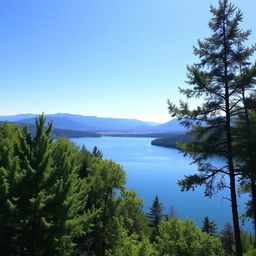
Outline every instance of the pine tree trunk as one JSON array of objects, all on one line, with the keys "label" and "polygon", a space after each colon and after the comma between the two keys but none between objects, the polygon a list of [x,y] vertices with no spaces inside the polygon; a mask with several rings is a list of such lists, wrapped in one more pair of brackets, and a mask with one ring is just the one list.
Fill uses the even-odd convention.
[{"label": "pine tree trunk", "polygon": [[[242,256],[242,251],[241,240],[239,223],[237,205],[236,187],[235,174],[233,162],[233,152],[232,145],[231,130],[230,119],[229,106],[228,97],[226,97],[226,126],[227,146],[227,150],[228,154],[227,156],[229,172],[230,184],[231,204],[232,210],[233,224],[234,228],[235,240],[236,252],[236,256]],[[226,91],[228,91],[228,87],[226,85]]]},{"label": "pine tree trunk", "polygon": [[235,178],[233,164],[232,159],[228,161],[229,163],[230,182],[231,203],[233,220],[234,231],[235,237],[236,255],[237,256],[242,256],[242,249],[241,240],[239,223],[237,205],[237,200],[236,193]]},{"label": "pine tree trunk", "polygon": [[229,101],[228,103],[226,99],[227,112],[226,115],[226,125],[227,145],[227,150],[228,154],[227,157],[229,170],[230,186],[231,202],[232,212],[234,231],[235,236],[236,256],[242,256],[242,249],[240,231],[238,214],[237,205],[236,187],[235,174],[233,162],[233,151],[232,147],[231,128],[230,122],[229,107]]},{"label": "pine tree trunk", "polygon": [[231,203],[233,222],[235,238],[236,256],[242,256],[242,249],[240,231],[239,223],[237,206],[236,187],[235,174],[233,162],[233,150],[232,145],[231,124],[230,101],[230,96],[228,80],[228,67],[227,48],[227,44],[228,42],[226,36],[226,25],[224,19],[223,22],[223,33],[224,39],[223,37],[224,57],[223,59],[224,63],[224,78],[225,96],[226,128],[227,150],[227,159],[229,171],[230,185]]},{"label": "pine tree trunk", "polygon": [[[236,256],[242,256],[242,251],[241,240],[239,223],[237,205],[236,187],[235,174],[233,162],[233,150],[232,146],[231,127],[230,113],[229,98],[229,94],[228,85],[226,82],[225,86],[226,104],[226,127],[227,147],[227,158],[229,171],[230,185],[231,202],[233,221],[234,230],[235,236]],[[225,69],[225,73],[227,73],[226,71]]]},{"label": "pine tree trunk", "polygon": [[236,187],[235,174],[233,162],[233,152],[232,143],[230,119],[229,102],[229,95],[228,86],[226,83],[225,87],[226,95],[226,126],[227,146],[227,158],[229,171],[230,185],[231,202],[233,221],[234,230],[235,236],[236,256],[242,256],[242,251],[241,240],[239,223],[237,205]]},{"label": "pine tree trunk", "polygon": [[252,202],[252,211],[254,227],[254,232],[255,238],[256,240],[256,190],[255,177],[254,170],[252,170],[251,172],[250,183],[251,181],[251,186]]}]

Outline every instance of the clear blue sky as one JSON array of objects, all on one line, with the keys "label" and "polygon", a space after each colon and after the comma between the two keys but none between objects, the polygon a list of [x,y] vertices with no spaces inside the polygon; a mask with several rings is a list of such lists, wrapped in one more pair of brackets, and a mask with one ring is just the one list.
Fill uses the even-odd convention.
[{"label": "clear blue sky", "polygon": [[[100,0],[0,0],[0,87],[1,91],[0,106],[0,115],[7,115],[21,113],[47,113],[66,112],[78,114],[111,117],[137,118],[143,120],[163,122],[169,119],[166,101],[169,97],[175,103],[180,98],[177,87],[184,85],[187,64],[191,64],[197,60],[192,53],[192,46],[196,43],[197,39],[209,36],[208,22],[210,18],[209,4],[217,5],[217,0]],[[256,25],[255,18],[256,0],[236,0],[232,2],[240,8],[244,14],[244,21],[241,27],[253,29],[250,43],[256,43]]]}]

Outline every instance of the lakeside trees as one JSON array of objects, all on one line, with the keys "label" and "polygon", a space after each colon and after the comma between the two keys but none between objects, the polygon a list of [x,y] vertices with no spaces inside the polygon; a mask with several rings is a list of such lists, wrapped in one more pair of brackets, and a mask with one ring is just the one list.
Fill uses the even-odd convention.
[{"label": "lakeside trees", "polygon": [[[236,150],[237,139],[235,131],[234,122],[242,112],[246,118],[247,108],[245,104],[248,91],[255,83],[255,66],[250,66],[249,58],[251,57],[254,51],[254,47],[247,47],[243,45],[250,35],[250,31],[243,31],[239,28],[239,24],[242,20],[242,12],[226,0],[220,0],[218,8],[211,6],[210,10],[213,16],[209,23],[212,34],[203,41],[198,40],[198,47],[194,47],[194,54],[199,57],[200,62],[188,67],[187,82],[190,87],[189,89],[180,89],[180,92],[185,95],[188,99],[194,97],[203,99],[203,104],[195,109],[191,111],[187,102],[181,102],[179,108],[169,101],[169,110],[172,116],[178,116],[184,126],[191,128],[190,133],[193,137],[192,142],[178,144],[179,149],[185,154],[189,154],[198,165],[199,174],[187,176],[182,180],[179,183],[183,190],[188,190],[198,185],[206,185],[205,196],[211,196],[219,190],[227,188],[230,190],[230,197],[233,219],[235,237],[236,255],[241,256],[242,251],[240,230],[237,207],[236,176],[243,174],[246,175],[241,169],[236,168],[235,157],[239,156]],[[250,180],[254,200],[255,194],[254,190],[255,186],[255,169],[252,165],[252,157],[248,161],[247,176]],[[226,165],[222,166],[213,166],[210,160],[211,157],[217,155],[226,158]],[[246,137],[250,138],[248,126],[250,122],[247,117],[246,124],[247,124]],[[247,149],[249,144],[244,143],[239,146]],[[229,179],[229,185],[224,181],[227,176]]]},{"label": "lakeside trees", "polygon": [[[43,115],[36,120],[37,131],[33,138],[26,127],[21,131],[18,126],[4,123],[0,126],[0,198],[1,202],[0,215],[0,253],[4,255],[17,256],[55,255],[80,256],[111,256],[127,255],[142,256],[162,256],[163,254],[173,256],[196,255],[208,256],[221,255],[222,250],[219,238],[203,232],[190,220],[180,221],[174,216],[168,220],[163,220],[163,209],[158,197],[154,199],[149,214],[151,222],[142,210],[143,201],[138,198],[135,191],[129,191],[125,189],[125,173],[121,166],[110,160],[102,160],[102,154],[98,149],[91,153],[84,148],[80,148],[66,138],[52,139],[51,134],[51,124],[45,128],[45,120]],[[157,232],[154,236],[154,241],[151,241],[151,235],[157,227]]]}]

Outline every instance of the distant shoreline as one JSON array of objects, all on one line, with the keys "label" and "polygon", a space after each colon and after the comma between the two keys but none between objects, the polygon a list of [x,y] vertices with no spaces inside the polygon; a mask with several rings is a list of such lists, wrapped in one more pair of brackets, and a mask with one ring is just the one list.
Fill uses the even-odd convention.
[{"label": "distant shoreline", "polygon": [[190,142],[191,140],[191,135],[184,133],[186,134],[182,133],[184,134],[171,134],[171,135],[160,138],[154,139],[151,143],[151,145],[164,147],[171,148],[177,148],[176,144],[178,143],[176,142]]},{"label": "distant shoreline", "polygon": [[139,133],[133,132],[129,133],[119,132],[95,132],[100,136],[117,137],[141,137],[156,138],[160,138],[165,137],[169,135],[171,134],[169,133],[149,133],[151,132],[146,133],[138,132]]}]

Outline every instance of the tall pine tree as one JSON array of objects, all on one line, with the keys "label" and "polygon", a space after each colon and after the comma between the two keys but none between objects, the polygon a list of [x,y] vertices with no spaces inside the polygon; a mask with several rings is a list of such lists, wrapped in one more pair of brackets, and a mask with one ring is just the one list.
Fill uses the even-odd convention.
[{"label": "tall pine tree", "polygon": [[[232,4],[228,3],[228,0],[220,0],[218,8],[211,6],[210,10],[214,17],[209,21],[209,26],[212,32],[211,36],[202,41],[198,40],[198,47],[194,47],[194,54],[199,57],[200,62],[188,67],[188,83],[192,88],[179,90],[188,98],[203,98],[203,104],[196,109],[192,110],[189,109],[188,103],[181,102],[179,109],[169,101],[169,109],[172,116],[177,116],[182,120],[182,124],[191,128],[190,132],[193,136],[193,141],[190,143],[181,143],[177,146],[185,155],[189,154],[198,165],[199,174],[187,176],[185,179],[179,182],[183,190],[187,190],[199,185],[206,184],[205,195],[212,196],[216,191],[228,187],[230,190],[230,197],[235,235],[236,247],[236,255],[241,256],[242,254],[240,231],[237,207],[236,184],[236,177],[237,173],[234,164],[234,144],[235,138],[232,124],[241,109],[245,109],[241,97],[241,91],[247,89],[239,84],[241,61],[237,58],[238,52],[246,60],[249,56],[246,48],[241,47],[248,37],[251,31],[243,31],[239,29],[239,24],[242,20],[242,13]],[[226,159],[226,164],[222,166],[215,166],[211,163],[210,158],[217,155],[221,156]],[[228,186],[225,181],[226,176],[230,179]]]}]

